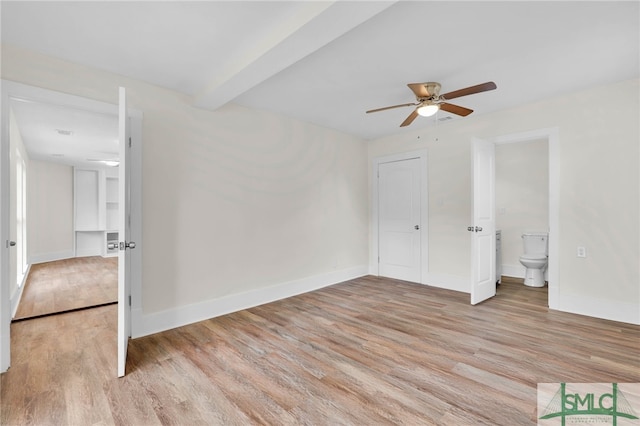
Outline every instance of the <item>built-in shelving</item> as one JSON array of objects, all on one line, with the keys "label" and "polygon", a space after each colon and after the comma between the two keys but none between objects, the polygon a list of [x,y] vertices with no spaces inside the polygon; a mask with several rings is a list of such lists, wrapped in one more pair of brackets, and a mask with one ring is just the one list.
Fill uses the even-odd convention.
[{"label": "built-in shelving", "polygon": [[118,229],[118,219],[119,197],[118,177],[106,177],[106,230],[109,231]]},{"label": "built-in shelving", "polygon": [[75,257],[94,256],[112,256],[117,254],[117,250],[108,248],[108,243],[118,242],[118,222],[119,200],[118,170],[113,168],[96,169],[74,168],[74,200],[75,222]]}]

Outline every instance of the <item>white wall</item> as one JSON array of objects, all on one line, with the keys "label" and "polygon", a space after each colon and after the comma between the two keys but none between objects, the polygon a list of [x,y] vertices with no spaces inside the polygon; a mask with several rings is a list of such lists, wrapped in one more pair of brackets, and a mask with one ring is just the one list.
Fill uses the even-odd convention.
[{"label": "white wall", "polygon": [[[2,78],[114,103],[119,85],[127,86],[132,107],[143,111],[143,251],[142,314],[166,328],[211,312],[220,313],[226,308],[267,301],[265,294],[283,295],[365,272],[368,255],[368,165],[374,157],[425,148],[429,149],[429,273],[468,281],[470,276],[470,236],[466,229],[470,220],[470,138],[486,138],[550,127],[559,127],[559,307],[563,310],[640,323],[640,215],[639,80],[625,81],[486,115],[480,114],[425,129],[403,129],[395,136],[365,143],[353,137],[276,115],[229,104],[216,112],[192,109],[189,97],[147,84],[8,46],[2,46]],[[574,257],[577,245],[588,247],[587,259]],[[187,314],[198,309],[196,317]]]},{"label": "white wall", "polygon": [[28,178],[27,200],[28,230],[28,257],[30,263],[38,263],[74,257],[73,202],[73,170],[71,166],[50,162],[31,160]]},{"label": "white wall", "polygon": [[503,275],[523,278],[525,269],[518,261],[523,252],[522,234],[526,232],[549,232],[549,153],[547,140],[534,140],[520,143],[499,144],[495,147],[496,221],[496,228],[502,230],[502,253]]},{"label": "white wall", "polygon": [[[474,137],[489,139],[504,135],[555,127],[559,128],[559,236],[559,309],[574,312],[640,324],[640,190],[639,80],[635,79],[562,96],[490,114],[468,116],[464,119],[422,129],[411,129],[370,143],[369,158],[427,147],[429,154],[429,273],[450,274],[467,280],[470,276],[470,236],[466,230],[471,218],[470,140]],[[576,257],[576,246],[587,247],[588,257],[584,259]]]},{"label": "white wall", "polygon": [[116,104],[119,85],[127,87],[130,107],[143,111],[142,183],[143,241],[137,246],[143,250],[142,306],[133,312],[139,324],[132,324],[134,336],[156,331],[234,309],[366,274],[368,257],[367,148],[363,141],[341,133],[273,114],[231,105],[214,112],[192,108],[189,97],[142,82],[84,67],[9,46],[2,46],[2,78]]}]

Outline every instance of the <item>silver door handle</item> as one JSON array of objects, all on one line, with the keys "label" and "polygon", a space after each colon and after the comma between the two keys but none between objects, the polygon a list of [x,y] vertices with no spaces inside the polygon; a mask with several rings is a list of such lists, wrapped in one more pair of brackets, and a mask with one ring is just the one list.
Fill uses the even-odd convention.
[{"label": "silver door handle", "polygon": [[119,246],[115,243],[108,243],[107,246],[108,249],[112,250],[117,248]]},{"label": "silver door handle", "polygon": [[474,232],[474,227],[472,226],[470,226],[466,229],[470,232]]},{"label": "silver door handle", "polygon": [[475,230],[475,232],[479,232],[483,230],[483,228],[481,227],[477,227],[476,225]]},{"label": "silver door handle", "polygon": [[125,244],[126,248],[133,249],[135,249],[136,245],[136,243],[134,242],[126,242]]}]

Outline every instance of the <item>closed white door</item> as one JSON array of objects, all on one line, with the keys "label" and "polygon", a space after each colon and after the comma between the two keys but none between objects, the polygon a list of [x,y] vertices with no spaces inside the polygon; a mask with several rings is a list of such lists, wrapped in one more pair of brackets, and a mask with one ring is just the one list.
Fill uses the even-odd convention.
[{"label": "closed white door", "polygon": [[421,205],[420,158],[378,164],[378,197],[379,275],[408,281],[421,282]]},{"label": "closed white door", "polygon": [[495,270],[496,266],[495,257],[495,245],[496,241],[495,230],[495,147],[493,143],[478,139],[472,141],[473,147],[473,192],[472,225],[468,229],[472,234],[472,261],[471,304],[476,304],[496,295]]},{"label": "closed white door", "polygon": [[130,123],[127,111],[126,92],[122,86],[119,91],[119,207],[118,213],[119,217],[118,236],[119,240],[118,255],[118,377],[125,376],[128,340],[131,335],[130,325],[131,301],[131,287],[130,282],[131,260],[130,249],[135,248],[135,243],[130,241],[130,165],[129,161],[130,143]]}]

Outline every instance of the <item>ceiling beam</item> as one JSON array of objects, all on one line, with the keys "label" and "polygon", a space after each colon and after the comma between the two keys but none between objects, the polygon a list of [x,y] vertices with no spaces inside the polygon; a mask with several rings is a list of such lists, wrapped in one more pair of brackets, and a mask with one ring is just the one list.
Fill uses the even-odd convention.
[{"label": "ceiling beam", "polygon": [[298,4],[303,5],[288,22],[284,22],[268,35],[256,35],[261,41],[249,51],[244,52],[235,63],[230,65],[225,73],[215,77],[194,97],[194,106],[211,110],[217,109],[264,81],[346,33],[386,9],[398,0],[390,1],[360,2],[302,2]]}]

